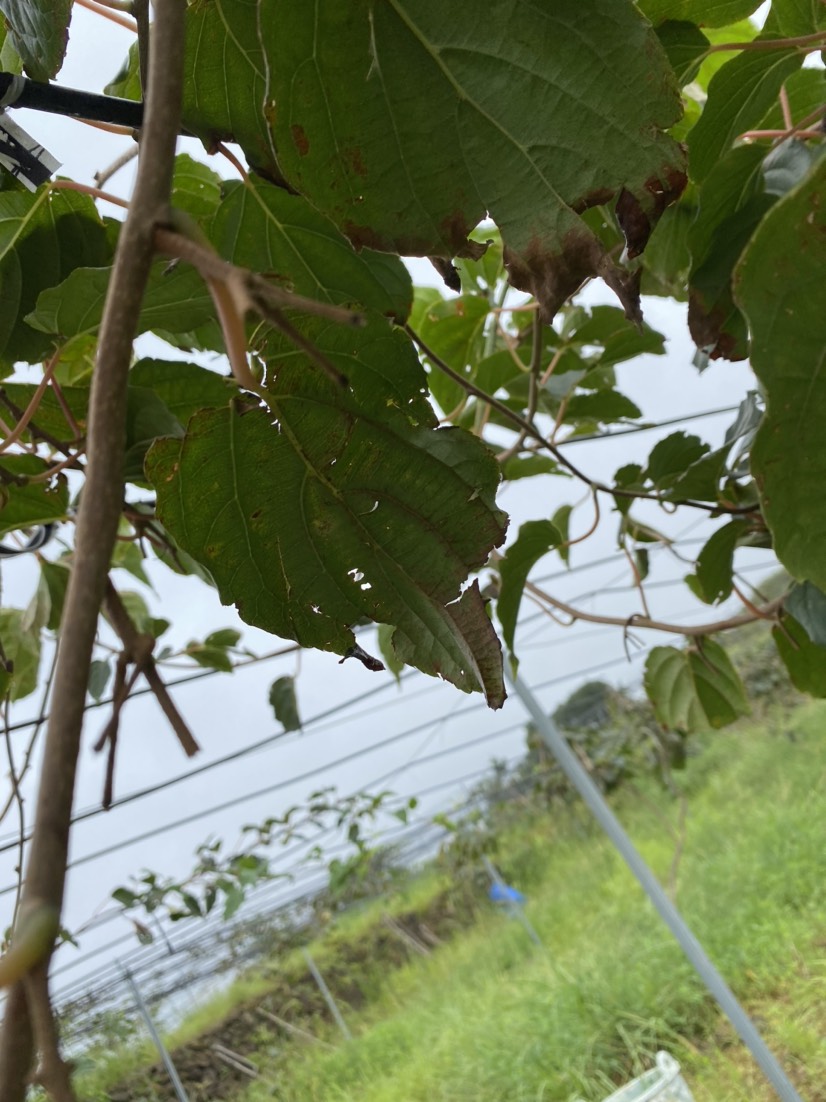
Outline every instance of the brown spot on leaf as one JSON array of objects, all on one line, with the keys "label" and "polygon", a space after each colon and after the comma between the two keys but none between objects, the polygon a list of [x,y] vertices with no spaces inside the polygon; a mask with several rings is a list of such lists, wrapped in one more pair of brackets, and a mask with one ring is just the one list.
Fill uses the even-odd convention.
[{"label": "brown spot on leaf", "polygon": [[366,177],[368,173],[362,158],[361,150],[357,147],[351,147],[343,150],[342,155],[347,162],[354,173],[360,177]]},{"label": "brown spot on leaf", "polygon": [[696,345],[708,355],[709,359],[725,359],[731,361],[739,361],[747,358],[748,350],[736,333],[728,330],[727,325],[731,316],[731,311],[716,306],[709,309],[702,294],[694,289],[689,292],[688,321],[690,334]]},{"label": "brown spot on leaf", "polygon": [[596,189],[580,199],[571,204],[572,208],[576,213],[580,214],[591,208],[608,202],[614,197],[615,191],[610,188],[604,188],[600,189]]},{"label": "brown spot on leaf", "polygon": [[393,245],[392,241],[378,233],[372,227],[359,225],[351,221],[345,221],[341,228],[356,250],[364,248],[370,248],[379,251],[392,251]]},{"label": "brown spot on leaf", "polygon": [[605,257],[602,245],[584,225],[581,230],[570,230],[563,239],[561,252],[554,252],[535,237],[524,251],[518,253],[506,246],[504,250],[504,261],[511,283],[515,288],[533,294],[540,304],[544,321],[550,322],[566,300],[575,292],[585,279],[597,274],[599,265]]},{"label": "brown spot on leaf", "polygon": [[637,256],[643,251],[652,232],[665,209],[679,198],[687,183],[686,172],[669,165],[662,176],[652,176],[645,182],[642,194],[638,196],[623,188],[616,203],[616,214],[626,241],[628,256],[632,258]]},{"label": "brown spot on leaf", "polygon": [[468,235],[475,226],[469,223],[467,216],[462,210],[455,210],[440,221],[439,228],[443,239],[449,247],[450,251],[449,255],[475,260],[480,259],[487,250],[487,245],[479,242],[469,240]]},{"label": "brown spot on leaf", "polygon": [[309,140],[303,127],[298,124],[291,125],[291,135],[299,156],[304,157],[309,153],[310,147]]}]

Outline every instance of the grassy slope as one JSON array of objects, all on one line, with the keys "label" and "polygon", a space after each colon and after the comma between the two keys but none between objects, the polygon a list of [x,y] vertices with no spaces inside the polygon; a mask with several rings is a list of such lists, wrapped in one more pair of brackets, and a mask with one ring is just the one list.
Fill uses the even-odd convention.
[{"label": "grassy slope", "polygon": [[[657,1048],[666,1046],[681,1061],[697,1102],[761,1102],[774,1097],[612,849],[582,814],[544,818],[510,839],[500,861],[508,877],[529,894],[528,914],[547,950],[537,951],[518,924],[492,913],[426,960],[418,959],[395,974],[380,997],[347,1018],[358,1039],[332,1053],[289,1045],[289,1058],[263,1070],[279,1085],[275,1096],[295,1102],[406,1102],[472,1099],[477,1102],[597,1099],[648,1064]],[[691,761],[681,782],[688,796],[687,828],[678,874],[678,905],[785,1065],[808,1102],[826,1102],[826,847],[822,844],[826,822],[826,705],[803,706],[777,734],[758,727],[709,736],[702,756]],[[622,795],[616,809],[640,850],[665,882],[674,855],[675,839],[664,815],[675,816],[675,805],[649,787]],[[260,1084],[249,1089],[249,1102],[273,1098],[272,1088]]]}]

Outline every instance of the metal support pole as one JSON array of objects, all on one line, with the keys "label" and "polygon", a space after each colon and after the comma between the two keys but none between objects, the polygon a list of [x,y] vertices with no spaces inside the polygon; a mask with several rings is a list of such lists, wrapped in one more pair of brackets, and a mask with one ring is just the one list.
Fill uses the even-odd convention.
[{"label": "metal support pole", "polygon": [[308,950],[305,947],[302,951],[310,971],[322,994],[329,1009],[341,1031],[347,1040],[352,1040],[352,1034],[339,1010],[331,993]]},{"label": "metal support pole", "polygon": [[730,1021],[782,1102],[802,1102],[801,1098],[751,1020],[688,926],[634,846],[600,792],[549,717],[545,715],[531,690],[506,668],[507,677],[535,724],[542,738],[575,788],[619,852],[706,987]]},{"label": "metal support pole", "polygon": [[189,1102],[188,1097],[172,1060],[161,1039],[138,987],[130,971],[121,965],[124,978],[129,986],[136,1004],[140,1012],[148,1031],[164,1065],[176,1094],[180,1102]]}]

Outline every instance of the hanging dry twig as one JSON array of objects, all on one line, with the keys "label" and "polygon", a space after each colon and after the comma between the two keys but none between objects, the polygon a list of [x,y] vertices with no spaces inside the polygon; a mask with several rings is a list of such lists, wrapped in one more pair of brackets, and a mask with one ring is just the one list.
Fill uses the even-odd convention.
[{"label": "hanging dry twig", "polygon": [[[126,663],[135,663],[135,670],[126,690],[127,696],[137,676],[142,673],[145,677],[187,755],[191,757],[198,752],[199,746],[183,718],[178,711],[163,681],[158,673],[152,654],[155,640],[152,636],[139,633],[132,622],[115,587],[109,579],[106,588],[104,607],[107,617],[124,645],[123,657]],[[121,706],[113,702],[113,721],[117,732],[117,717]],[[97,748],[102,750],[102,744]]]}]

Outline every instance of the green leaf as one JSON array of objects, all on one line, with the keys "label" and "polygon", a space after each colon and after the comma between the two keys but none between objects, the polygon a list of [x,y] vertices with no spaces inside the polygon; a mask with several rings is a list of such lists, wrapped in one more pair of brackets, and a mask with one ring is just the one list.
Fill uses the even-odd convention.
[{"label": "green leaf", "polygon": [[[64,474],[60,473],[47,481],[31,482],[21,485],[5,479],[0,487],[0,535],[13,530],[28,528],[65,519],[69,502],[68,485]],[[0,470],[12,478],[27,478],[47,473],[51,465],[36,455],[0,455]]]},{"label": "green leaf", "polygon": [[[275,153],[267,126],[267,119],[275,110],[276,98],[268,86],[267,67],[259,39],[259,26],[277,27],[259,14],[256,0],[197,0],[187,6],[184,70],[183,126],[203,140],[207,148],[213,148],[218,141],[235,140],[242,146],[251,166],[274,168],[273,179],[282,178],[275,164]],[[289,33],[285,24],[277,33]]]},{"label": "green leaf", "polygon": [[24,317],[34,306],[40,291],[62,282],[76,266],[110,263],[112,249],[103,224],[90,197],[71,191],[53,191],[45,187],[33,194],[3,191],[0,197],[0,363],[16,361],[37,362],[51,352],[52,342],[27,324]]},{"label": "green leaf", "polygon": [[259,179],[251,179],[249,183],[231,182],[226,185],[225,197],[216,211],[209,235],[221,255],[234,263],[263,273],[285,288],[317,300],[358,305],[374,309],[403,323],[409,315],[412,301],[412,284],[409,274],[400,259],[365,249],[358,253],[330,220],[311,206],[307,200]]},{"label": "green leaf", "polygon": [[[662,210],[684,187],[682,153],[664,132],[681,113],[674,75],[652,30],[631,4],[591,0],[576,6],[538,5],[526,0],[490,0],[481,19],[476,0],[458,0],[447,8],[437,0],[314,7],[277,0],[261,0],[256,10],[270,78],[266,96],[279,106],[270,112],[278,170],[298,192],[335,221],[355,244],[408,255],[475,257],[480,251],[467,237],[487,212],[501,230],[511,283],[537,295],[550,316],[598,266],[632,313],[637,304],[595,235],[577,213],[621,195],[619,210],[632,254],[641,251]],[[490,27],[519,27],[519,34],[498,35],[491,49]],[[247,7],[239,2],[232,7],[247,34]]]},{"label": "green leaf", "polygon": [[714,641],[703,638],[682,651],[672,647],[656,647],[650,652],[646,661],[644,681],[646,691],[653,704],[658,721],[663,727],[687,733],[725,726],[749,710],[742,683],[725,651]]},{"label": "green leaf", "polygon": [[[824,69],[806,67],[793,74],[784,84],[784,89],[788,98],[790,114],[793,119],[801,119],[822,108],[824,96]],[[757,128],[782,130],[786,129],[783,107],[778,100],[761,120]]]},{"label": "green leaf", "polygon": [[764,25],[764,34],[768,37],[780,37],[804,35],[816,32],[826,26],[826,14],[819,0],[773,0]]},{"label": "green leaf", "polygon": [[192,417],[183,443],[160,441],[147,458],[162,521],[182,547],[210,570],[225,603],[236,603],[243,620],[305,645],[344,654],[355,645],[351,626],[363,618],[396,625],[394,641],[399,657],[431,674],[438,673],[467,692],[484,688],[492,705],[503,700],[500,654],[497,674],[489,668],[498,644],[477,590],[459,591],[469,572],[484,565],[491,548],[504,539],[504,519],[494,501],[499,476],[496,461],[481,441],[458,429],[436,429],[434,414],[422,395],[425,377],[408,339],[374,316],[363,330],[350,330],[317,320],[293,320],[350,380],[347,390],[336,385],[274,333],[266,349],[269,409],[205,411]]},{"label": "green leaf", "polygon": [[774,199],[765,193],[761,171],[765,151],[756,145],[744,145],[730,151],[713,167],[700,191],[698,214],[689,232],[689,247],[693,256],[689,278],[689,327],[696,344],[712,358],[743,359],[748,355],[748,341],[745,321],[733,300],[731,287],[733,270],[743,250],[766,211],[772,206]]},{"label": "green leaf", "polygon": [[50,601],[47,587],[40,577],[34,593],[25,610],[22,625],[24,630],[39,635],[49,618],[50,606]]},{"label": "green leaf", "polygon": [[539,559],[561,543],[563,537],[551,521],[536,520],[527,522],[521,526],[516,541],[508,548],[499,565],[501,587],[497,607],[497,615],[503,629],[503,636],[510,652],[514,652],[514,638],[518,614],[524,589],[530,571]]},{"label": "green leaf", "polygon": [[62,65],[68,41],[68,32],[72,11],[72,0],[0,0],[0,11],[5,18],[8,35],[14,48],[23,61],[26,73],[35,81],[48,82],[57,74]]},{"label": "green leaf", "polygon": [[715,502],[719,499],[720,482],[724,472],[728,448],[724,448],[708,452],[693,462],[681,473],[665,481],[662,486],[669,486],[662,495],[666,500],[679,501],[688,499]]},{"label": "green leaf", "polygon": [[[148,282],[137,329],[137,333],[154,330],[188,334],[213,320],[213,305],[207,288],[197,271],[185,265],[179,265],[170,271],[166,262],[153,265]],[[44,291],[38,296],[35,308],[25,319],[28,325],[45,333],[57,335],[63,339],[89,333],[96,333],[100,324],[111,269],[78,267],[63,282]],[[220,337],[210,346],[218,351],[224,351]]]},{"label": "green leaf", "polygon": [[179,154],[175,159],[171,198],[171,205],[175,208],[185,211],[199,223],[213,215],[221,203],[223,181],[220,176],[207,166],[185,154]]},{"label": "green leaf", "polygon": [[649,551],[644,548],[636,548],[633,552],[633,556],[638,576],[640,582],[645,581],[650,572],[650,558]]},{"label": "green leaf", "polygon": [[139,51],[138,42],[134,41],[130,47],[127,57],[117,75],[104,88],[104,94],[139,101],[143,98],[140,76]]},{"label": "green leaf", "polygon": [[69,563],[63,559],[53,562],[40,558],[40,565],[41,576],[37,588],[43,591],[48,603],[48,610],[45,621],[45,626],[52,631],[57,631],[60,625],[70,573]]},{"label": "green leaf", "polygon": [[681,87],[690,82],[696,77],[709,45],[709,40],[694,22],[673,19],[657,24],[656,32]]},{"label": "green leaf", "polygon": [[782,196],[802,182],[811,169],[820,154],[800,140],[788,139],[773,148],[767,155],[763,163],[763,173],[766,192],[774,196]]},{"label": "green leaf", "polygon": [[490,226],[478,228],[470,237],[486,245],[486,252],[477,260],[466,258],[458,261],[456,265],[460,273],[463,291],[481,291],[487,295],[491,295],[505,274],[503,263],[503,248],[500,234]]},{"label": "green leaf", "polygon": [[201,916],[201,906],[197,898],[189,892],[181,891],[180,896],[188,914],[194,916]]},{"label": "green leaf", "polygon": [[232,661],[225,647],[210,645],[193,641],[189,643],[183,652],[195,660],[201,666],[223,672],[231,673],[233,668]]},{"label": "green leaf", "polygon": [[821,647],[826,647],[826,595],[809,581],[793,586],[784,603],[784,608],[805,630],[812,642]]},{"label": "green leaf", "polygon": [[617,391],[608,390],[585,394],[574,394],[568,401],[565,414],[565,422],[586,421],[604,424],[641,417],[641,411],[630,399]]},{"label": "green leaf", "polygon": [[225,900],[223,914],[223,920],[226,922],[235,914],[244,901],[245,897],[245,893],[243,889],[239,887],[230,887],[225,889]]},{"label": "green leaf", "polygon": [[708,453],[709,447],[695,436],[679,430],[658,442],[654,447],[649,457],[646,474],[657,489],[669,488],[686,470],[690,466]]},{"label": "green leaf", "polygon": [[[33,422],[39,428],[58,440],[67,441],[72,440],[74,435],[69,425],[54,390],[49,386],[41,398]],[[89,392],[88,387],[61,387],[62,394],[81,434],[85,434]],[[35,384],[12,383],[3,383],[2,391],[20,410],[25,409],[33,398],[36,390]],[[34,438],[28,430],[20,439],[29,444]]]},{"label": "green leaf", "polygon": [[[97,702],[101,700],[104,694],[112,673],[110,660],[100,660],[94,659],[90,665],[87,689],[90,696]],[[117,895],[113,892],[114,897],[123,902]]]},{"label": "green leaf", "polygon": [[561,559],[567,565],[569,564],[570,552],[570,546],[568,546],[570,517],[573,510],[572,506],[568,505],[562,505],[555,512],[551,519],[551,523],[557,530],[561,538],[558,550]]},{"label": "green leaf", "polygon": [[[590,311],[578,310],[571,318],[571,323],[565,332],[566,340],[578,346],[601,346],[602,350],[592,362],[603,367],[624,361],[645,353],[660,355],[665,352],[663,336],[646,324],[639,326],[629,321],[622,310],[612,306],[593,306]],[[555,375],[562,365],[558,364],[554,371]]]},{"label": "green leaf", "polygon": [[404,662],[399,659],[393,646],[392,639],[395,629],[392,625],[384,624],[378,624],[377,635],[379,649],[387,669],[399,683],[401,673],[404,668]]},{"label": "green leaf", "polygon": [[715,531],[699,553],[696,566],[697,594],[706,603],[711,604],[728,598],[732,590],[733,557],[735,549],[740,539],[749,532],[749,523],[742,520],[733,520]]},{"label": "green leaf", "polygon": [[206,637],[205,642],[209,646],[214,646],[226,648],[233,648],[237,645],[241,637],[241,633],[234,629],[221,629],[210,634]]},{"label": "green leaf", "polygon": [[[475,357],[473,361],[474,368],[473,380],[485,393],[494,394],[502,388],[510,397],[513,391],[520,390],[527,394],[528,366],[527,356],[524,361],[524,369],[520,369],[514,359],[513,351],[501,350],[481,358]],[[431,385],[445,385],[437,383],[438,368],[431,370],[429,381]],[[577,378],[582,378],[586,372],[584,368]],[[554,382],[556,371],[547,382]],[[412,328],[418,333],[419,329],[414,322]],[[458,395],[458,387],[454,393]],[[574,372],[567,372],[569,376]]]},{"label": "green leaf", "polygon": [[757,125],[775,100],[784,81],[802,65],[803,55],[794,49],[745,50],[723,66],[710,81],[707,101],[699,120],[689,133],[688,144],[692,178],[701,184],[738,136]]},{"label": "green leaf", "polygon": [[156,438],[169,436],[179,438],[183,436],[184,429],[155,391],[144,387],[130,386],[127,391],[126,432],[126,449],[124,457],[124,478],[128,481],[144,482],[143,464],[147,450]]},{"label": "green leaf", "polygon": [[125,888],[117,888],[111,894],[112,898],[127,908],[134,906],[137,902],[139,897],[133,892]]},{"label": "green leaf", "polygon": [[826,697],[826,647],[820,646],[811,639],[806,630],[798,621],[788,614],[784,614],[779,625],[772,627],[772,635],[781,658],[789,673],[792,682],[800,691],[819,698]]},{"label": "green leaf", "polygon": [[[482,357],[484,332],[490,309],[487,299],[480,295],[465,295],[458,298],[446,300],[439,297],[417,319],[415,329],[427,346],[442,360],[462,376],[470,378],[474,367]],[[467,394],[462,387],[443,373],[437,366],[431,365],[429,384],[432,395],[446,414],[456,408]],[[509,355],[511,376],[518,370]]]},{"label": "green leaf", "polygon": [[[692,188],[690,196],[687,191],[679,202],[667,208],[655,229],[643,255],[643,266],[641,284],[641,294],[665,296],[684,302],[686,295],[685,289],[691,262],[688,239],[690,228],[697,213],[697,207]],[[660,349],[664,352],[664,342]]]},{"label": "green leaf", "polygon": [[185,426],[191,416],[200,409],[224,407],[237,392],[235,385],[225,376],[191,363],[153,359],[141,359],[132,368],[128,379],[133,387],[151,389],[181,426]]},{"label": "green leaf", "polygon": [[8,694],[12,702],[18,700],[34,692],[37,686],[38,673],[41,651],[39,633],[35,630],[25,628],[25,611],[14,608],[1,608],[0,613],[0,644],[5,660],[12,665],[4,671],[0,670],[2,677],[0,684],[4,696]]},{"label": "green leaf", "polygon": [[766,393],[767,409],[751,451],[751,468],[760,493],[763,511],[779,559],[797,581],[810,580],[820,588],[826,588],[826,561],[822,552],[826,535],[826,501],[822,492],[826,473],[826,453],[823,446],[823,426],[826,421],[826,376],[824,372],[823,310],[816,288],[826,286],[826,205],[823,200],[826,183],[826,159],[821,160],[804,182],[777,202],[759,226],[735,272],[735,296],[750,325],[752,336],[751,364]]},{"label": "green leaf", "polygon": [[761,0],[640,0],[639,7],[651,22],[657,25],[666,20],[682,20],[701,25],[715,27],[722,27],[742,19],[751,14],[759,7]]},{"label": "green leaf", "polygon": [[295,678],[291,676],[284,676],[274,680],[269,693],[269,702],[273,709],[276,720],[281,723],[285,731],[291,731],[300,730],[302,725],[299,715],[296,692]]},{"label": "green leaf", "polygon": [[11,73],[15,75],[22,75],[23,71],[23,62],[19,54],[12,44],[11,35],[8,33],[2,33],[3,40],[0,49],[0,69],[5,72]]},{"label": "green leaf", "polygon": [[511,481],[543,474],[558,474],[558,464],[549,457],[534,455],[528,456],[514,456],[506,461],[502,470],[503,479]]},{"label": "green leaf", "polygon": [[137,592],[129,590],[119,592],[120,598],[136,630],[143,634],[157,635],[154,630],[155,624],[164,623],[166,621],[157,621],[152,617],[147,605],[142,596]]},{"label": "green leaf", "polygon": [[[121,538],[116,542],[111,561],[112,567],[124,569],[148,587],[152,589],[152,583],[144,568],[145,557],[138,542],[130,538]],[[126,532],[130,531],[126,527]]]}]

